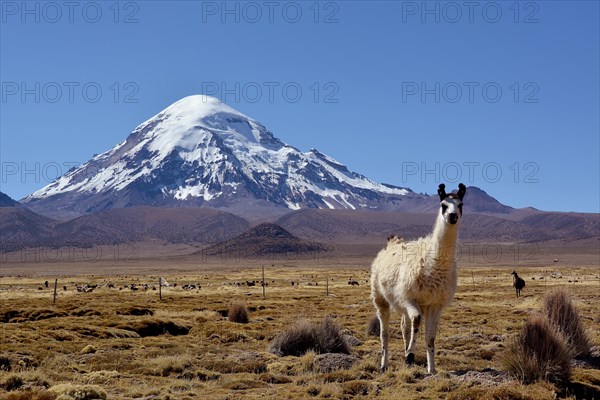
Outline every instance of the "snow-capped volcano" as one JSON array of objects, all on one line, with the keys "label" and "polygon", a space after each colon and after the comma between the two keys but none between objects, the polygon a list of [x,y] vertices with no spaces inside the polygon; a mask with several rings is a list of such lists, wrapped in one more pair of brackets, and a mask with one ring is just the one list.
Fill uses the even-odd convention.
[{"label": "snow-capped volcano", "polygon": [[358,209],[363,208],[378,209],[387,208],[390,200],[399,199],[411,192],[406,189],[376,183],[361,175],[350,171],[346,166],[314,149],[304,153],[278,139],[261,124],[212,97],[197,95],[181,99],[137,127],[125,140],[106,152],[98,155],[23,200],[34,209],[52,209],[80,213],[87,213],[105,209],[139,205],[200,206],[219,208],[273,205],[290,209],[312,208]]}]

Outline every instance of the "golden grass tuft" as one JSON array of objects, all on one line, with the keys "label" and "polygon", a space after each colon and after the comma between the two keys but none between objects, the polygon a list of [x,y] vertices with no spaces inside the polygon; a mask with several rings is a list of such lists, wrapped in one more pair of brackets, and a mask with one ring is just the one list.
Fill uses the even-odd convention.
[{"label": "golden grass tuft", "polygon": [[150,368],[150,374],[166,377],[172,374],[178,374],[182,373],[193,365],[195,360],[192,356],[182,355],[174,355],[172,356],[159,356],[154,358],[147,363],[147,367]]},{"label": "golden grass tuft", "polygon": [[569,381],[571,376],[571,365],[572,353],[562,337],[548,322],[545,317],[537,315],[530,318],[516,337],[509,341],[501,358],[504,368],[514,377],[525,383],[531,383],[538,380],[544,380],[555,383],[561,384]]},{"label": "golden grass tuft", "polygon": [[287,355],[300,356],[310,351],[313,351],[318,354],[325,353],[339,353],[350,354],[349,346],[341,333],[339,326],[330,317],[326,317],[321,323],[312,323],[305,320],[299,320],[273,339],[269,346],[269,351],[277,355],[283,356]]},{"label": "golden grass tuft", "polygon": [[85,346],[81,351],[82,354],[92,354],[97,352],[97,350],[94,346],[90,344],[90,345]]},{"label": "golden grass tuft", "polygon": [[122,375],[117,371],[113,371],[101,370],[99,371],[94,371],[87,373],[83,377],[84,381],[89,384],[94,384],[105,385],[111,383],[117,379]]},{"label": "golden grass tuft", "polygon": [[574,356],[584,358],[590,356],[590,343],[584,328],[581,322],[581,318],[570,297],[562,290],[556,290],[544,296],[541,313],[547,318],[551,325],[561,333],[569,346],[571,347]]},{"label": "golden grass tuft", "polygon": [[238,303],[231,305],[228,311],[228,319],[230,322],[239,323],[245,324],[249,322],[249,315],[248,308],[243,304]]},{"label": "golden grass tuft", "polygon": [[58,398],[62,397],[66,397],[75,400],[103,400],[107,399],[107,395],[104,389],[98,386],[94,385],[86,385],[64,384],[60,384],[50,388],[49,391],[58,395]]},{"label": "golden grass tuft", "polygon": [[354,380],[346,382],[343,386],[343,390],[344,394],[351,396],[365,396],[369,394],[372,385],[369,382],[361,380]]}]

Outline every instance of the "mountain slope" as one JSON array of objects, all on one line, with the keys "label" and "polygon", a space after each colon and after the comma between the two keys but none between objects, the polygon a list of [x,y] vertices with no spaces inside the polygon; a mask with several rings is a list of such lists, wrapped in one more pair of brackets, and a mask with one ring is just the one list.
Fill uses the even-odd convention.
[{"label": "mountain slope", "polygon": [[197,95],[182,99],[140,125],[121,143],[61,177],[23,200],[29,207],[40,212],[50,213],[54,210],[84,214],[114,208],[132,207],[137,205],[229,208],[252,207],[356,209],[386,209],[394,206],[392,202],[412,193],[406,189],[376,183],[361,175],[351,171],[344,165],[314,149],[304,153],[278,139],[262,125],[212,97]]},{"label": "mountain slope", "polygon": [[[277,219],[275,223],[297,236],[301,238],[333,243],[384,243],[387,235],[396,234],[410,240],[430,233],[436,216],[431,213],[416,213],[305,209],[292,212]],[[597,214],[584,214],[537,212],[513,219],[504,218],[504,214],[485,214],[473,212],[465,205],[465,214],[461,223],[460,238],[462,242],[515,242],[528,243],[552,240],[573,240],[598,238],[600,234],[600,219]]]},{"label": "mountain slope", "polygon": [[173,243],[212,243],[222,241],[235,236],[249,228],[250,224],[243,218],[219,210],[198,208],[194,209],[143,207],[134,207],[130,208],[109,210],[80,217],[56,226],[55,231],[56,242],[62,245],[81,246],[103,244],[111,244],[140,241],[146,239],[158,239]]},{"label": "mountain slope", "polygon": [[217,243],[231,238],[247,230],[250,226],[249,222],[238,216],[218,210],[202,208],[191,209],[177,208],[135,207],[110,210],[83,216],[64,222],[53,220],[35,213],[23,207],[1,207],[0,212],[0,252],[7,252],[36,247],[48,247],[52,248],[67,247],[90,247],[98,245],[110,245],[139,242],[150,239],[155,239],[171,243]]},{"label": "mountain slope", "polygon": [[53,229],[56,224],[54,220],[37,214],[25,208],[11,206],[13,207],[0,207],[0,252],[6,252],[19,250],[24,248],[41,247],[50,245],[52,241]]},{"label": "mountain slope", "polygon": [[4,193],[0,191],[0,207],[14,207],[19,205],[19,203]]},{"label": "mountain slope", "polygon": [[278,225],[269,223],[264,223],[250,229],[236,237],[209,247],[196,253],[205,256],[217,256],[232,255],[238,258],[261,257],[272,257],[280,255],[299,257],[303,255],[312,254],[329,251],[329,246],[316,242],[301,239],[293,235]]}]

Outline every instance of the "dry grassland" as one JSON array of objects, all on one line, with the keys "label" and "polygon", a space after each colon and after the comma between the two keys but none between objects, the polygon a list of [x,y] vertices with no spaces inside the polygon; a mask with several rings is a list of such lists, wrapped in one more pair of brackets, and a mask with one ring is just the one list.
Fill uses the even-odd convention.
[{"label": "dry grassland", "polygon": [[[559,389],[548,383],[521,385],[503,373],[499,357],[508,338],[519,330],[529,316],[539,311],[544,293],[561,286],[572,296],[594,347],[600,344],[600,280],[598,267],[531,267],[518,270],[527,284],[520,299],[515,296],[510,274],[513,267],[461,268],[456,299],[443,315],[437,341],[437,376],[427,376],[422,334],[419,343],[416,367],[405,367],[398,315],[393,315],[390,370],[383,374],[378,371],[379,339],[367,334],[367,324],[374,312],[369,297],[367,259],[333,267],[298,261],[292,265],[266,263],[266,299],[259,283],[251,287],[236,284],[261,280],[261,263],[222,265],[181,273],[175,268],[163,275],[174,287],[163,288],[161,301],[156,287],[160,262],[138,275],[80,275],[58,276],[58,295],[56,305],[51,304],[54,276],[3,276],[0,285],[0,398],[13,399],[203,399],[305,399],[309,398],[452,399],[554,399]],[[312,352],[299,357],[270,355],[267,349],[272,338],[299,319],[318,321],[330,315],[345,333],[355,339],[347,369],[332,370],[335,364]],[[558,393],[559,398],[587,398],[600,390],[597,346],[594,363],[575,363],[573,381],[580,382],[579,393]],[[243,324],[228,321],[226,317],[230,305],[240,303],[248,306],[250,322]],[[76,285],[99,284],[92,293],[76,292]],[[149,283],[149,289],[133,291],[122,286]],[[200,284],[201,289],[183,290],[184,284]],[[360,285],[347,285],[351,277]],[[50,280],[50,288],[44,288],[44,280]],[[330,278],[327,297],[326,276]]]}]

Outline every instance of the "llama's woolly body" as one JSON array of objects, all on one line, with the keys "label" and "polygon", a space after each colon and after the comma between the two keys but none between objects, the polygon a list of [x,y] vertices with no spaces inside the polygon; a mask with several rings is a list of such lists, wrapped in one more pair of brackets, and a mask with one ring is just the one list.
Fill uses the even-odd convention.
[{"label": "llama's woolly body", "polygon": [[428,371],[434,374],[435,340],[442,311],[452,300],[457,286],[456,253],[456,246],[458,235],[458,222],[462,215],[462,200],[466,190],[464,185],[460,183],[458,194],[446,195],[443,183],[438,191],[441,200],[440,207],[432,235],[407,243],[401,238],[393,237],[389,239],[386,247],[379,252],[372,265],[371,276],[371,294],[381,326],[380,335],[382,350],[381,369],[386,370],[389,357],[388,347],[390,314],[391,308],[401,314],[402,335],[405,343],[406,362],[411,365],[414,361],[416,346],[416,335],[420,330],[422,316],[425,317],[425,337],[427,348]]},{"label": "llama's woolly body", "polygon": [[433,239],[433,234],[407,243],[398,238],[391,239],[385,248],[379,252],[372,265],[372,284],[376,293],[380,293],[391,305],[400,305],[409,300],[413,300],[422,308],[434,305],[444,307],[451,302],[456,289],[457,275],[454,248],[441,248]]}]

